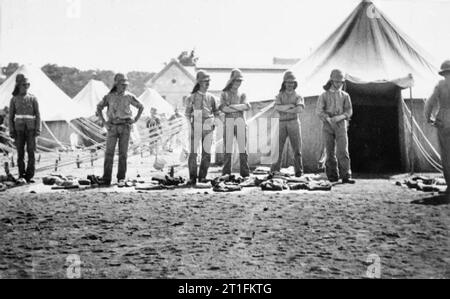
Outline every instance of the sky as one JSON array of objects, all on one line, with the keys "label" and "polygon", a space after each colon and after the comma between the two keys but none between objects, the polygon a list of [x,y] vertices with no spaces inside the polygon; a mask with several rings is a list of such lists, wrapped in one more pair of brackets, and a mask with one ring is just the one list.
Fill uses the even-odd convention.
[{"label": "sky", "polygon": [[[273,57],[306,58],[352,11],[361,0],[139,0],[0,0],[0,67],[10,62],[41,64],[51,63],[84,69],[105,69],[126,72],[134,70],[152,72],[158,72],[170,59],[175,58],[183,51],[195,49],[201,64],[254,65],[271,65]],[[375,5],[389,17],[404,32],[411,37],[439,63],[450,58],[450,0],[374,0]]]}]

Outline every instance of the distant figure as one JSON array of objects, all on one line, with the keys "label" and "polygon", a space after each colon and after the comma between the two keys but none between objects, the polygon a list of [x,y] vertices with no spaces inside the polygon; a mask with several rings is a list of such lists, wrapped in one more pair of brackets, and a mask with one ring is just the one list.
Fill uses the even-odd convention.
[{"label": "distant figure", "polygon": [[[35,162],[36,138],[41,134],[41,121],[38,101],[36,97],[28,93],[30,82],[23,74],[18,74],[16,77],[16,84],[13,93],[12,92],[13,97],[10,102],[9,115],[9,119],[10,135],[15,141],[18,156],[17,161],[19,172],[19,178],[24,179],[29,183],[34,183],[33,178],[35,174]],[[28,159],[27,167],[25,170],[25,145],[27,149]]]},{"label": "distant figure", "polygon": [[305,108],[304,100],[296,91],[298,84],[295,76],[291,71],[287,71],[284,75],[282,86],[280,92],[277,96],[275,102],[275,109],[279,114],[279,144],[278,159],[272,166],[272,171],[280,172],[283,155],[283,151],[288,137],[294,153],[294,162],[295,176],[300,178],[303,174],[302,147],[301,125],[300,124],[299,115]]},{"label": "distant figure", "polygon": [[151,114],[150,118],[147,122],[146,126],[149,130],[149,136],[150,140],[149,144],[150,148],[150,154],[155,155],[153,154],[158,154],[158,148],[160,144],[162,131],[162,127],[161,120],[158,116],[158,112],[156,108],[151,108]]},{"label": "distant figure", "polygon": [[343,184],[354,184],[355,182],[352,178],[351,165],[348,144],[348,122],[353,114],[353,110],[350,95],[343,90],[345,81],[344,74],[341,70],[333,70],[331,74],[330,79],[324,87],[327,90],[319,97],[316,110],[319,117],[323,123],[323,135],[326,151],[326,171],[329,182],[337,182],[341,176]]},{"label": "distant figure", "polygon": [[[97,106],[97,115],[101,120],[103,126],[105,126],[108,132],[107,135],[106,149],[104,165],[103,184],[107,186],[111,184],[115,149],[118,142],[119,145],[119,162],[117,178],[120,185],[126,178],[128,150],[130,139],[132,125],[138,121],[143,113],[144,107],[137,99],[135,95],[131,94],[127,90],[129,82],[125,75],[120,73],[115,75],[114,82],[114,86],[110,92],[103,99]],[[139,111],[134,119],[133,117],[130,105],[136,107]],[[105,121],[103,110],[107,106],[107,113],[108,121]]]},{"label": "distant figure", "polygon": [[[427,101],[425,107],[425,114],[427,121],[437,127],[443,168],[444,175],[447,185],[446,193],[449,194],[450,190],[449,186],[450,182],[450,59],[442,64],[439,74],[446,78],[438,83],[431,97]],[[434,108],[439,108],[436,116],[432,116]]]},{"label": "distant figure", "polygon": [[250,110],[251,106],[248,102],[245,94],[238,92],[244,78],[241,71],[238,69],[234,69],[231,73],[230,78],[222,92],[221,97],[221,103],[219,109],[225,114],[224,137],[223,136],[225,153],[224,158],[223,175],[231,175],[232,169],[232,159],[234,139],[237,139],[240,161],[240,175],[245,178],[250,176],[250,171],[248,162],[247,143],[247,125],[245,115],[246,111]]}]

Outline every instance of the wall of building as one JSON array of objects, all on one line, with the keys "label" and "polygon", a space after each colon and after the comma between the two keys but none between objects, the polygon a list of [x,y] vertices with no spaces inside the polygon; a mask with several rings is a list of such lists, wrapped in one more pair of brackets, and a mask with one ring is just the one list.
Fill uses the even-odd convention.
[{"label": "wall of building", "polygon": [[164,98],[171,104],[175,107],[179,107],[180,108],[184,106],[183,101],[183,97],[188,96],[191,92],[194,86],[194,82],[180,69],[175,65],[170,68],[160,77],[156,81],[149,84],[149,87],[154,88]]}]

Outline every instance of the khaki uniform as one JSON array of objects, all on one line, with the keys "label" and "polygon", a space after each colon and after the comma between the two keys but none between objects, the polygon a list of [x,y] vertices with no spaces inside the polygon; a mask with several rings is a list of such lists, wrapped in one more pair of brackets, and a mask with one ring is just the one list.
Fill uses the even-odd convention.
[{"label": "khaki uniform", "polygon": [[[12,98],[10,102],[9,127],[11,136],[13,136],[15,140],[18,156],[18,161],[19,177],[30,181],[34,176],[35,172],[35,163],[36,137],[41,133],[41,122],[39,106],[38,102],[35,96],[28,94],[24,96],[16,96]],[[28,159],[27,166],[25,170],[25,145],[27,149]]]},{"label": "khaki uniform", "polygon": [[138,101],[134,95],[126,91],[122,96],[116,93],[111,93],[105,96],[101,102],[97,105],[97,112],[100,114],[105,107],[107,107],[107,123],[109,126],[107,137],[105,158],[104,165],[104,173],[103,178],[106,183],[110,183],[112,178],[112,173],[115,149],[118,142],[119,145],[119,164],[117,177],[118,181],[126,179],[127,166],[127,162],[129,142],[133,119],[132,116],[131,105],[141,110],[144,106]]},{"label": "khaki uniform", "polygon": [[[191,126],[190,151],[188,163],[189,171],[191,180],[196,180],[197,178],[200,180],[206,179],[211,160],[212,134],[214,130],[213,126],[203,129],[203,124],[214,124],[214,116],[218,116],[219,112],[215,97],[211,94],[207,92],[204,94],[200,92],[196,92],[190,96],[187,100],[185,116],[189,119]],[[197,155],[198,142],[201,142],[202,154],[200,169],[197,176]],[[196,132],[195,128],[200,125],[199,123],[195,124],[194,122],[201,122],[201,132]]]},{"label": "khaki uniform", "polygon": [[434,91],[432,95],[426,103],[425,108],[425,113],[426,119],[430,119],[434,109],[438,108],[438,112],[436,116],[436,125],[438,129],[438,134],[441,151],[441,155],[442,163],[444,171],[444,176],[448,185],[450,182],[450,82],[444,80],[439,82]]},{"label": "khaki uniform", "polygon": [[[288,136],[294,153],[294,163],[295,175],[299,177],[303,175],[302,146],[301,123],[300,125],[299,114],[296,114],[284,112],[279,112],[279,153],[277,162],[272,165],[272,171],[280,171],[283,151]],[[305,108],[304,99],[296,93],[289,94],[285,92],[281,92],[276,98],[275,105],[287,105],[291,104]]]},{"label": "khaki uniform", "polygon": [[[237,139],[240,159],[240,175],[243,177],[247,177],[250,175],[250,171],[248,163],[247,142],[247,126],[244,111],[237,111],[239,112],[227,113],[225,111],[225,118],[223,142],[225,151],[224,160],[223,175],[231,174],[232,168],[232,159],[234,139],[235,137]],[[240,104],[246,104],[250,107],[245,94],[235,93],[228,91],[224,91],[221,96],[221,103],[219,108],[223,113],[222,109],[226,106]]]},{"label": "khaki uniform", "polygon": [[[343,179],[350,179],[352,175],[351,168],[351,164],[348,146],[348,137],[347,133],[348,129],[348,122],[353,114],[353,110],[350,95],[342,90],[338,90],[330,89],[319,97],[317,104],[316,113],[323,122],[323,127],[322,132],[327,156],[326,163],[326,171],[329,181],[337,181],[340,177]],[[331,125],[326,121],[327,117],[331,118],[340,115],[345,115],[347,119],[333,125]]]}]

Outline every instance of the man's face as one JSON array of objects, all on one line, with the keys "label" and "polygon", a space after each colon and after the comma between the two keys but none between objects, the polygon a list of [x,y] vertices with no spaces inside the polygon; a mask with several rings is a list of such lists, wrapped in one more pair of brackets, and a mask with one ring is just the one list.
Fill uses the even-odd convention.
[{"label": "man's face", "polygon": [[242,80],[238,79],[239,80],[234,80],[232,86],[232,88],[237,90],[242,84]]},{"label": "man's face", "polygon": [[25,94],[27,93],[30,86],[30,83],[26,82],[25,83],[21,83],[19,87],[19,91],[21,94]]},{"label": "man's face", "polygon": [[119,82],[117,85],[117,89],[118,93],[123,93],[127,90],[128,86],[128,83],[124,82]]},{"label": "man's face", "polygon": [[295,86],[295,82],[291,81],[287,81],[286,83],[285,81],[286,90],[291,92],[292,91],[294,90]]},{"label": "man's face", "polygon": [[210,85],[210,81],[208,80],[206,81],[202,81],[199,83],[200,87],[201,90],[206,91],[208,90]]},{"label": "man's face", "polygon": [[333,81],[333,87],[338,90],[342,88],[343,86],[343,82],[341,81]]}]

